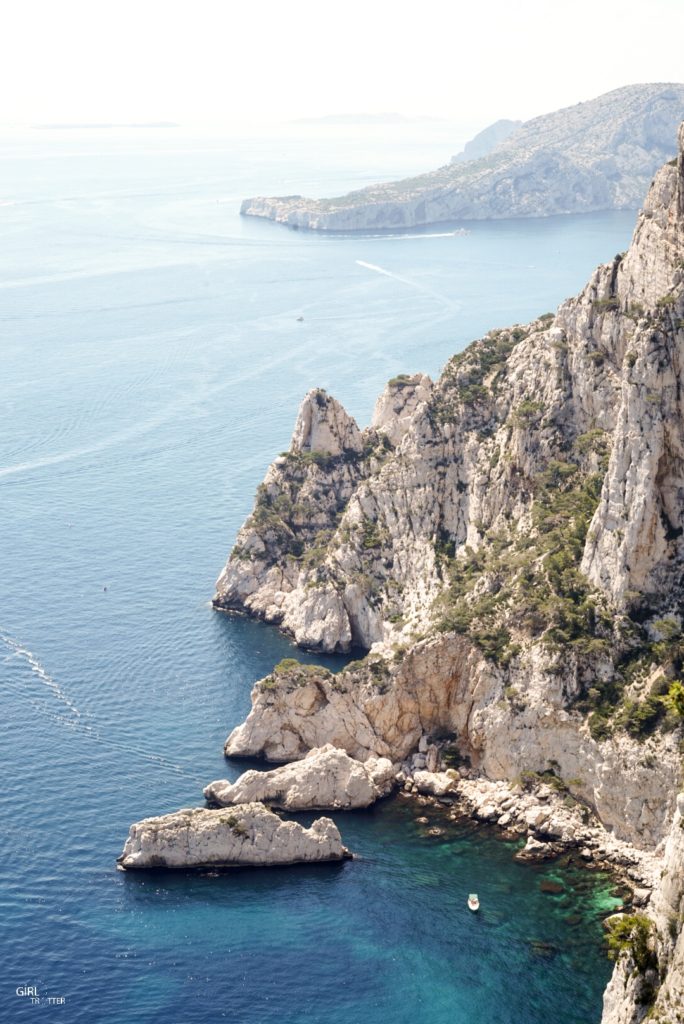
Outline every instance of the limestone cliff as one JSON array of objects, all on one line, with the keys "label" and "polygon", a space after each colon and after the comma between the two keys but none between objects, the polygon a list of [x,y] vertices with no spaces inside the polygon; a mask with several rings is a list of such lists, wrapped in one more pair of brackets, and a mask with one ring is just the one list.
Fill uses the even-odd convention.
[{"label": "limestone cliff", "polygon": [[475,771],[492,780],[514,780],[526,772],[550,772],[616,836],[660,857],[663,873],[644,927],[660,971],[631,962],[627,946],[606,996],[606,1023],[633,1024],[653,1005],[675,1021],[670,994],[682,990],[682,828],[676,807],[680,776],[684,691],[677,679],[684,670],[684,409],[684,124],[679,133],[679,157],[658,171],[638,220],[630,250],[597,269],[581,294],[533,323],[491,333],[451,360],[435,384],[423,376],[394,378],[378,401],[371,426],[362,432],[333,399],[319,391],[306,396],[289,451],[273,463],[217,587],[216,607],[258,615],[290,632],[300,645],[327,651],[370,648],[368,656],[337,674],[284,662],[253,688],[251,713],[226,741],[226,754],[289,762],[328,742],[363,762],[378,756],[402,763],[424,742],[448,746]]},{"label": "limestone cliff", "polygon": [[637,1024],[646,1018],[660,1024],[683,1024],[684,1014],[684,794],[680,794],[661,860],[660,878],[644,921],[649,930],[646,970],[639,970],[638,951],[626,948],[620,959],[604,995],[604,1010],[602,1024]]},{"label": "limestone cliff", "polygon": [[478,158],[455,161],[437,170],[409,179],[377,185],[331,199],[309,199],[301,196],[259,197],[244,200],[241,211],[244,215],[264,217],[293,226],[317,230],[390,229],[464,219],[539,216],[616,208],[638,208],[654,171],[674,153],[675,130],[684,113],[684,85],[671,83],[626,86],[592,100],[527,121],[492,147],[486,130],[483,141],[473,140]]},{"label": "limestone cliff", "polygon": [[684,299],[682,157],[659,170],[639,220],[629,252],[597,270],[583,292],[547,318],[493,333],[450,360],[436,384],[423,376],[394,378],[378,401],[371,426],[363,433],[335,400],[316,390],[302,404],[290,448],[270,468],[217,587],[216,606],[245,610],[283,626],[301,645],[329,652],[381,642],[404,642],[434,628],[440,598],[444,619],[462,622],[474,606],[481,624],[506,616],[511,636],[553,626],[559,639],[585,628],[574,619],[582,589],[594,585],[591,639],[609,641],[599,611],[630,611],[632,596],[665,614],[679,600],[684,539],[684,425],[681,396]]}]

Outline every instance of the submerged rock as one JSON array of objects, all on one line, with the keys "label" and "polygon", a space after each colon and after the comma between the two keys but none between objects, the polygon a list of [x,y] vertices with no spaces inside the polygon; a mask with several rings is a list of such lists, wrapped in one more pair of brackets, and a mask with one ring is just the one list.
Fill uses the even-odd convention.
[{"label": "submerged rock", "polygon": [[308,829],[295,822],[284,821],[260,803],[243,804],[231,812],[200,808],[184,809],[170,814],[145,819],[132,825],[122,853],[117,862],[122,869],[183,868],[210,866],[262,866],[343,860],[351,855],[343,845],[337,826],[329,818],[318,818]]},{"label": "submerged rock", "polygon": [[369,758],[364,764],[352,758],[344,751],[329,744],[312,750],[302,760],[294,762],[268,772],[247,771],[233,784],[225,780],[212,781],[203,792],[209,801],[223,806],[241,804],[256,800],[287,810],[364,808],[390,793],[395,784],[395,771],[391,761],[385,758]]},{"label": "submerged rock", "polygon": [[542,879],[539,884],[540,891],[544,893],[555,895],[561,894],[564,890],[564,886],[559,882],[549,879]]}]

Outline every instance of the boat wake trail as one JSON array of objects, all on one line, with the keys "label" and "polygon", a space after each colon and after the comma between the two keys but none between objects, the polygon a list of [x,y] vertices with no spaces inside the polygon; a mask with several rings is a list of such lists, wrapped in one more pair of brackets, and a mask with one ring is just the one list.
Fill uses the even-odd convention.
[{"label": "boat wake trail", "polygon": [[190,779],[201,787],[205,783],[181,765],[163,756],[126,741],[118,739],[97,724],[92,724],[92,714],[81,712],[58,683],[45,668],[36,655],[14,638],[0,631],[0,640],[9,652],[3,660],[9,664],[14,658],[30,671],[31,676],[39,680],[55,700],[45,699],[35,695],[18,677],[10,679],[3,688],[28,701],[35,711],[55,724],[96,742],[101,746],[129,756],[141,759],[164,771]]},{"label": "boat wake trail", "polygon": [[15,657],[27,665],[34,676],[41,680],[54,696],[76,718],[81,718],[81,712],[73,703],[55,680],[47,671],[34,653],[13,638],[0,632],[0,640],[10,652],[8,658]]},{"label": "boat wake trail", "polygon": [[427,287],[413,280],[394,273],[378,265],[357,259],[356,264],[363,268],[387,277],[432,297],[452,309],[456,310],[462,307],[461,303],[448,297],[438,293]]},{"label": "boat wake trail", "polygon": [[415,286],[413,282],[382,267],[362,260],[356,259],[356,264],[362,267],[409,285]]},{"label": "boat wake trail", "polygon": [[402,240],[415,240],[453,237],[464,236],[470,233],[467,229],[457,229],[452,231],[424,233],[386,234],[369,235],[363,237],[375,240],[387,241]]}]

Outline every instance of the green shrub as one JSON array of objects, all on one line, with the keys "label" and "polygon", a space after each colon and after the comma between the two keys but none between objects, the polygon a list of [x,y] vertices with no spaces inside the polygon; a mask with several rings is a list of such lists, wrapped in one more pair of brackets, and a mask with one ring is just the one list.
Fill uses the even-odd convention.
[{"label": "green shrub", "polygon": [[577,437],[575,441],[575,447],[580,455],[586,455],[591,453],[595,453],[604,456],[607,454],[610,444],[610,435],[603,429],[595,428]]},{"label": "green shrub", "polygon": [[655,620],[651,624],[652,630],[659,634],[659,641],[665,641],[669,642],[678,639],[682,634],[681,626],[675,618],[671,617]]},{"label": "green shrub", "polygon": [[381,547],[387,536],[386,531],[382,529],[378,522],[367,517],[363,519],[361,526],[361,547],[365,550],[369,550]]},{"label": "green shrub", "polygon": [[684,719],[684,685],[679,681],[673,681],[670,686],[667,695],[662,698],[662,702],[668,710],[675,714],[679,719]]},{"label": "green shrub", "polygon": [[484,385],[477,383],[466,383],[461,386],[458,393],[461,400],[465,405],[473,405],[484,400],[489,397],[489,391]]},{"label": "green shrub", "polygon": [[274,667],[273,672],[276,674],[280,674],[285,673],[303,666],[296,658],[284,658]]},{"label": "green shrub", "polygon": [[649,697],[642,701],[627,701],[617,715],[615,719],[616,726],[623,728],[630,736],[640,739],[652,733],[665,714],[663,700],[658,697]]},{"label": "green shrub", "polygon": [[606,312],[618,311],[619,307],[619,301],[615,296],[596,300],[592,303],[592,307],[595,312],[600,314]]},{"label": "green shrub", "polygon": [[608,934],[608,949],[609,957],[613,960],[618,960],[623,953],[627,953],[632,959],[638,971],[642,973],[657,966],[657,958],[651,947],[652,923],[649,918],[642,914],[634,914],[621,917],[611,924]]},{"label": "green shrub", "polygon": [[530,423],[538,417],[540,413],[544,411],[544,404],[538,401],[528,400],[524,400],[515,410],[513,416],[514,422],[520,425],[526,425]]}]

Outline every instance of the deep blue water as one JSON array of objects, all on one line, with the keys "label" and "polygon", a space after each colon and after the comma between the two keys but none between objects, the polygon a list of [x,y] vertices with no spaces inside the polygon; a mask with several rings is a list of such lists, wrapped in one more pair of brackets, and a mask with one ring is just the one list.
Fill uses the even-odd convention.
[{"label": "deep blue water", "polygon": [[[453,826],[443,839],[429,839],[414,821],[417,811],[398,799],[365,814],[338,816],[345,840],[361,859],[341,866],[239,873],[221,877],[120,874],[114,866],[131,820],[201,802],[204,783],[241,770],[222,759],[222,740],[248,710],[250,685],[293,647],[272,628],[211,612],[212,586],[270,458],[286,447],[300,398],[310,386],[326,386],[365,424],[385,380],[400,371],[437,372],[448,356],[485,330],[544,313],[581,286],[597,262],[610,258],[630,241],[633,213],[471,225],[466,237],[436,231],[385,237],[316,237],[237,217],[240,197],[262,191],[328,193],[439,164],[438,147],[318,142],[312,137],[232,140],[175,133],[33,133],[0,139],[0,395],[0,679],[3,690],[0,860],[3,936],[0,1021],[24,1021],[39,1013],[15,988],[35,984],[42,995],[65,996],[65,1006],[39,1008],[68,1022],[199,1024],[221,1018],[240,1024],[391,1024],[429,1020],[434,1024],[584,1024],[597,1020],[609,965],[601,956],[599,911],[610,900],[608,879],[565,874],[565,894],[543,894],[538,881],[555,870],[516,865],[510,844]],[[476,919],[465,910],[465,894],[478,890],[484,911]]]}]

